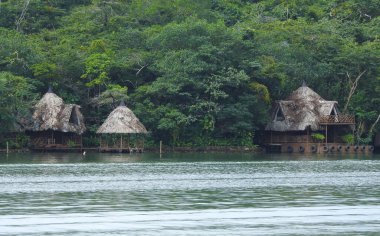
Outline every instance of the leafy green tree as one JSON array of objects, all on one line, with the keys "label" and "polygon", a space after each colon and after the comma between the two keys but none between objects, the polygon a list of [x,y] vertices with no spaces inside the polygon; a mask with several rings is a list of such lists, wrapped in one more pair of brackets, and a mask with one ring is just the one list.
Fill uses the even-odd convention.
[{"label": "leafy green tree", "polygon": [[9,132],[22,130],[23,126],[26,121],[27,124],[27,116],[30,115],[29,112],[32,105],[36,98],[34,83],[32,80],[19,76],[14,75],[9,72],[0,72],[0,123],[2,124],[0,127],[0,132]]},{"label": "leafy green tree", "polygon": [[[304,81],[324,98],[338,101],[342,109],[356,116],[358,131],[355,138],[366,143],[375,131],[379,129],[379,68],[380,6],[378,0],[361,1],[357,0],[266,0],[262,1],[238,0],[189,1],[185,0],[56,0],[48,1],[9,0],[0,2],[0,70],[4,83],[25,84],[26,91],[44,93],[49,83],[66,102],[81,104],[91,136],[100,122],[123,99],[148,128],[154,141],[162,140],[173,145],[246,145],[250,143],[255,131],[264,127],[271,101],[284,98]],[[19,116],[17,111],[5,106],[3,120],[11,121],[4,115]],[[1,90],[5,93],[21,93],[22,85],[9,92],[4,84]],[[13,104],[3,97],[4,104]]]},{"label": "leafy green tree", "polygon": [[21,75],[31,75],[31,71],[30,66],[34,63],[38,61],[39,55],[36,49],[38,46],[31,40],[30,40],[25,36],[13,30],[8,30],[0,27],[0,64],[0,71],[10,71],[13,73]]},{"label": "leafy green tree", "polygon": [[86,69],[85,73],[81,77],[86,79],[90,82],[85,83],[89,87],[93,87],[97,85],[107,85],[110,79],[108,73],[109,75],[109,69],[111,61],[108,55],[104,53],[94,53],[89,56],[86,60],[85,65],[86,65]]}]

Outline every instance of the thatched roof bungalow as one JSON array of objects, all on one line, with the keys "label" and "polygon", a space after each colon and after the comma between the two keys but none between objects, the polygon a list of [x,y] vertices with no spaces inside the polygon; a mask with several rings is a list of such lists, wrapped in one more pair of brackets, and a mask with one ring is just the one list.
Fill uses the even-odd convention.
[{"label": "thatched roof bungalow", "polygon": [[[125,106],[123,101],[119,106],[112,111],[104,122],[97,131],[98,134],[120,134],[120,139],[119,143],[115,143],[115,139],[111,145],[109,144],[108,140],[104,140],[100,142],[101,146],[101,151],[110,151],[115,150],[122,151],[126,151],[131,152],[133,148],[129,146],[129,140],[123,142],[123,134],[144,134],[148,133],[145,127],[128,107]],[[138,145],[134,148],[138,151],[142,151],[142,144]]]},{"label": "thatched roof bungalow", "polygon": [[97,133],[102,134],[129,134],[144,133],[148,133],[145,127],[139,120],[131,110],[123,104],[120,105],[112,111],[104,122],[97,131]]},{"label": "thatched roof bungalow", "polygon": [[81,146],[81,139],[80,135],[84,133],[86,129],[83,116],[80,110],[80,106],[75,104],[64,104],[63,100],[49,89],[49,90],[34,107],[34,111],[31,123],[26,129],[32,138],[32,146],[39,147],[54,147]]},{"label": "thatched roof bungalow", "polygon": [[267,124],[265,129],[266,133],[264,143],[271,148],[281,149],[282,151],[286,150],[290,152],[296,149],[302,152],[309,151],[309,147],[313,147],[313,151],[317,150],[315,145],[323,143],[326,147],[344,145],[343,136],[352,133],[355,123],[355,119],[353,115],[340,114],[337,101],[329,101],[324,99],[304,83],[303,85],[294,91],[284,100],[276,101],[271,114],[271,119]]},{"label": "thatched roof bungalow", "polygon": [[276,101],[276,103],[272,115],[272,120],[266,125],[266,130],[279,131],[283,132],[286,131],[303,131],[310,127],[314,132],[320,129],[320,122],[323,117],[333,115],[338,115],[337,101],[327,101],[324,99],[310,88],[303,84],[303,86],[294,91],[286,100]]}]

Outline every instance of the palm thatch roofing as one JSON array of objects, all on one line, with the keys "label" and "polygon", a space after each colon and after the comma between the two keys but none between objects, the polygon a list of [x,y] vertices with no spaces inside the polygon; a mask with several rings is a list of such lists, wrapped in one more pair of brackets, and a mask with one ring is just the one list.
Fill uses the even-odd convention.
[{"label": "palm thatch roofing", "polygon": [[122,104],[116,108],[112,111],[104,122],[97,131],[97,133],[104,134],[119,134],[144,133],[148,133],[145,127],[139,120],[131,110],[123,104]]},{"label": "palm thatch roofing", "polygon": [[311,89],[304,84],[304,85],[293,92],[286,100],[276,101],[271,118],[273,119],[266,125],[266,130],[279,131],[302,131],[309,127],[315,131],[319,129],[319,121],[322,116],[333,115],[337,115],[338,111],[336,106],[338,102],[334,101],[327,101]]},{"label": "palm thatch roofing", "polygon": [[65,132],[71,132],[79,134],[82,134],[86,129],[84,122],[84,118],[80,110],[80,106],[75,104],[64,104],[63,100],[49,89],[49,90],[41,99],[35,106],[35,110],[32,118],[32,122],[31,126],[26,129],[32,131],[42,131],[51,130]]}]

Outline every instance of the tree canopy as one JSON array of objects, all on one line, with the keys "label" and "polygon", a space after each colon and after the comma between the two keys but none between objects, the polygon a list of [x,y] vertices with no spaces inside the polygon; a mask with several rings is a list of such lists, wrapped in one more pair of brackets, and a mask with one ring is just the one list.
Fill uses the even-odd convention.
[{"label": "tree canopy", "polygon": [[15,118],[27,113],[37,95],[45,93],[49,85],[67,102],[81,104],[89,128],[88,137],[95,136],[94,132],[111,110],[123,99],[151,133],[152,142],[162,140],[173,145],[250,145],[255,132],[264,127],[273,101],[284,98],[304,81],[324,98],[338,101],[342,111],[356,115],[359,127],[357,137],[359,142],[369,142],[374,132],[380,129],[380,125],[376,123],[380,114],[380,0],[361,1],[357,0],[265,0],[261,1],[241,0],[82,0],[78,1],[4,0],[0,2],[0,111],[1,132],[9,132],[15,128]]}]

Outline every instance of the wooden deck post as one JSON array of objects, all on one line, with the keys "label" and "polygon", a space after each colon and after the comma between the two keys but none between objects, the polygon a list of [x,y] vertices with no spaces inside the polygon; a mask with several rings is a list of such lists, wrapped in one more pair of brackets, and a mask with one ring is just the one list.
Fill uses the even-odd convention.
[{"label": "wooden deck post", "polygon": [[307,129],[307,139],[306,152],[310,151],[309,150],[309,126]]},{"label": "wooden deck post", "polygon": [[162,153],[162,139],[160,142],[160,156]]},{"label": "wooden deck post", "polygon": [[336,133],[336,127],[335,126],[331,127],[333,128],[333,142],[336,143],[337,142],[336,137],[337,136]]},{"label": "wooden deck post", "polygon": [[82,134],[80,135],[81,149],[81,154],[83,151],[83,141]]},{"label": "wooden deck post", "polygon": [[122,133],[120,137],[121,142],[120,143],[120,148],[122,152],[123,149],[123,140]]}]

